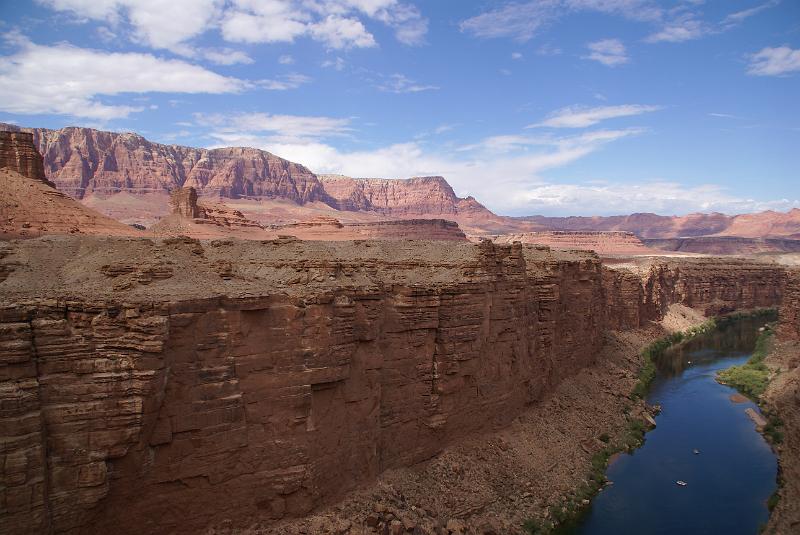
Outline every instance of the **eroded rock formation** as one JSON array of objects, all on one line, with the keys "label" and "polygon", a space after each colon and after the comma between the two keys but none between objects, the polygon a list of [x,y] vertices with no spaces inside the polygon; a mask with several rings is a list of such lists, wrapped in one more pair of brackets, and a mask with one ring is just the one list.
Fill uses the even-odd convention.
[{"label": "eroded rock formation", "polygon": [[196,189],[193,187],[186,187],[173,190],[170,195],[170,203],[174,214],[189,218],[197,218],[201,217],[201,212],[198,206],[197,199],[198,198]]},{"label": "eroded rock formation", "polygon": [[53,186],[45,176],[42,157],[34,146],[32,133],[0,131],[0,168],[6,168],[28,178],[42,182],[48,185]]},{"label": "eroded rock formation", "polygon": [[567,249],[590,250],[594,251],[601,255],[627,255],[650,254],[654,252],[646,247],[639,238],[631,232],[611,231],[600,231],[596,232],[584,231],[541,231],[526,233],[501,235],[493,238],[496,243],[512,243],[516,241],[526,244],[539,244],[558,249]]},{"label": "eroded rock formation", "polygon": [[55,238],[3,244],[0,254],[0,321],[2,428],[6,431],[3,528],[7,532],[67,531],[92,532],[196,532],[212,522],[233,518],[241,524],[304,514],[388,468],[406,466],[434,456],[446,446],[469,435],[507,425],[529,403],[539,399],[563,379],[594,360],[606,329],[635,327],[657,315],[670,299],[716,311],[776,304],[780,297],[780,268],[763,264],[738,264],[735,270],[713,262],[652,266],[636,288],[635,275],[606,274],[596,255],[486,242],[477,245],[442,242],[304,242],[295,240],[199,242],[191,239],[135,240]]}]

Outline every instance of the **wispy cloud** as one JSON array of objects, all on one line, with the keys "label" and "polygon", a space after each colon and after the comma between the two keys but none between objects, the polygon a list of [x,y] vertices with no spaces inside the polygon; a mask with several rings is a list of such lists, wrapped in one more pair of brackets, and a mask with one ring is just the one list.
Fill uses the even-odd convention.
[{"label": "wispy cloud", "polygon": [[240,112],[231,114],[216,114],[194,113],[195,125],[208,128],[208,135],[225,146],[239,146],[244,145],[258,147],[282,143],[309,143],[317,140],[348,135],[352,130],[350,119],[321,116],[305,116],[272,114],[259,112],[249,113]]},{"label": "wispy cloud", "polygon": [[394,93],[414,93],[439,89],[439,87],[434,85],[427,85],[418,83],[404,75],[395,73],[391,75],[385,80],[377,85],[376,87],[382,91]]},{"label": "wispy cloud", "polygon": [[215,64],[220,65],[249,64],[254,63],[254,60],[244,52],[228,48],[223,48],[219,49],[204,49],[199,51],[200,55],[205,59]]},{"label": "wispy cloud", "polygon": [[583,128],[591,126],[605,120],[623,117],[635,116],[659,110],[661,106],[647,105],[619,105],[590,108],[579,106],[571,106],[557,110],[549,115],[544,121],[529,125],[525,128],[545,127],[558,128]]},{"label": "wispy cloud", "polygon": [[740,24],[745,20],[763,11],[776,6],[780,4],[781,0],[771,0],[751,8],[732,13],[725,17],[721,24],[723,27],[734,26]]},{"label": "wispy cloud", "polygon": [[709,33],[711,29],[693,13],[687,13],[668,23],[660,30],[652,34],[645,38],[645,42],[650,43],[658,43],[663,42],[678,43],[697,39]]},{"label": "wispy cloud", "polygon": [[607,66],[614,67],[627,63],[629,60],[625,47],[619,39],[606,39],[590,43],[587,46],[590,53],[583,58],[597,61]]},{"label": "wispy cloud", "polygon": [[341,71],[345,68],[346,64],[345,60],[340,57],[336,57],[335,59],[331,59],[323,61],[320,65],[324,68],[331,68],[337,71]]},{"label": "wispy cloud", "polygon": [[258,86],[268,90],[275,90],[280,91],[294,89],[304,84],[309,83],[312,79],[305,75],[297,73],[288,73],[290,74],[281,75],[274,79],[270,79],[260,80],[256,82]]},{"label": "wispy cloud", "polygon": [[728,14],[722,21],[716,22],[703,20],[700,12],[690,9],[690,6],[678,6],[671,11],[661,29],[645,38],[645,42],[652,43],[668,42],[677,43],[698,39],[710,35],[719,34],[732,29],[742,24],[745,20],[779,4],[781,0],[770,0],[754,7]]},{"label": "wispy cloud", "polygon": [[465,20],[460,25],[461,31],[483,38],[509,37],[522,42],[530,40],[542,30],[570,13],[590,11],[612,14],[633,20],[659,20],[664,12],[653,0],[551,0],[541,1],[537,0],[517,3],[509,3]]},{"label": "wispy cloud", "polygon": [[748,74],[759,76],[783,76],[800,71],[800,49],[793,49],[788,46],[781,46],[772,48],[768,47],[764,48],[758,52],[749,56],[749,65],[747,71]]},{"label": "wispy cloud", "polygon": [[536,54],[540,56],[555,56],[559,55],[563,53],[562,49],[551,44],[543,44],[536,49]]}]

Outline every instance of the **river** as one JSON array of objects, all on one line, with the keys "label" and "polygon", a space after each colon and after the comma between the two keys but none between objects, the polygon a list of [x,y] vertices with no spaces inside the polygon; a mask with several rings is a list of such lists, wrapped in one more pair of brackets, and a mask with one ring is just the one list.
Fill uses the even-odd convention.
[{"label": "river", "polygon": [[631,453],[618,456],[607,469],[607,478],[614,483],[606,487],[594,499],[582,522],[573,532],[582,535],[655,534],[756,534],[768,518],[767,500],[776,488],[777,460],[767,442],[756,430],[744,409],[758,407],[750,401],[736,403],[730,398],[736,391],[715,381],[716,371],[747,361],[754,347],[759,327],[765,323],[765,318],[749,318],[736,321],[724,328],[701,336],[668,351],[657,362],[657,375],[647,398],[648,403],[661,405],[663,411],[656,418],[657,427],[648,433],[643,446]]}]

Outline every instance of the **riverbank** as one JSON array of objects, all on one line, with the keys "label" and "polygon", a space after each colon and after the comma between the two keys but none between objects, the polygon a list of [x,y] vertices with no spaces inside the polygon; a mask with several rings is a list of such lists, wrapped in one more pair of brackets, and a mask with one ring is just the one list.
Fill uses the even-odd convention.
[{"label": "riverbank", "polygon": [[[525,521],[545,522],[556,513],[556,507],[579,499],[597,468],[598,458],[612,442],[625,438],[647,415],[643,401],[628,396],[637,382],[644,347],[676,329],[684,330],[707,319],[695,311],[678,305],[671,309],[664,322],[642,329],[608,334],[594,364],[566,380],[546,399],[532,406],[508,427],[500,431],[472,438],[446,450],[434,458],[411,468],[386,471],[375,483],[349,494],[343,500],[308,517],[269,525],[255,524],[247,532],[263,534],[339,533],[355,534],[390,533],[426,533],[525,534]],[[209,530],[208,534],[231,532],[223,523]]]},{"label": "riverbank", "polygon": [[779,487],[776,497],[771,503],[772,511],[765,533],[772,535],[787,535],[800,532],[800,340],[777,340],[764,361],[771,371],[773,378],[767,387],[761,399],[767,412],[777,417],[782,424],[776,431],[780,433],[780,441],[773,440],[773,445],[779,457]]}]

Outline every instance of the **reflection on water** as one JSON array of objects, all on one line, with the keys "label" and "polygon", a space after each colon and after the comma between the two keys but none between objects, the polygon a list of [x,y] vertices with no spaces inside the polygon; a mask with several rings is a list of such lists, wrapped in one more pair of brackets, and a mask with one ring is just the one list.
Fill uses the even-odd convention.
[{"label": "reflection on water", "polygon": [[[631,454],[624,454],[608,468],[607,476],[614,484],[604,489],[593,501],[585,520],[574,532],[582,534],[755,534],[768,517],[766,501],[775,488],[777,464],[772,450],[743,411],[748,407],[757,408],[752,402],[734,403],[729,399],[735,390],[717,383],[715,377],[717,371],[746,361],[754,348],[759,329],[769,318],[760,317],[738,320],[717,331],[699,337],[667,352],[657,363],[658,373],[648,396],[648,403],[661,405],[663,410],[656,419],[657,427],[646,435],[646,444]],[[676,484],[678,480],[687,482],[686,487]]]},{"label": "reflection on water", "polygon": [[709,363],[722,358],[734,358],[752,354],[759,333],[758,329],[766,323],[777,319],[776,312],[765,316],[744,318],[733,321],[718,329],[692,339],[676,347],[667,350],[656,362],[659,376],[669,378],[681,374],[690,363],[695,364]]}]

